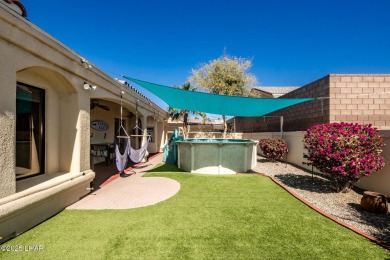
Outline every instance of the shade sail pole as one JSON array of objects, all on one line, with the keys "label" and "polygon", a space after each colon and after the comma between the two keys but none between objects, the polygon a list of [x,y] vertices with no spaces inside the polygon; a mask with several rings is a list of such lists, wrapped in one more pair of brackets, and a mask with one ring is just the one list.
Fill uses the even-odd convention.
[{"label": "shade sail pole", "polygon": [[283,116],[280,116],[280,130],[282,140],[283,138],[283,127],[284,121],[283,123],[284,119]]}]

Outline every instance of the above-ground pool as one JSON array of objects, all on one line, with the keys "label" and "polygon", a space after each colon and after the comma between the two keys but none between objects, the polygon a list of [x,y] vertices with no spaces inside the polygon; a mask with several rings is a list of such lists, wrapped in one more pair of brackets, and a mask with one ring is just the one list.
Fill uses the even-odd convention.
[{"label": "above-ground pool", "polygon": [[178,167],[183,170],[194,173],[215,174],[234,174],[238,172],[247,172],[251,170],[256,166],[257,160],[257,141],[240,139],[187,139],[183,141],[177,141],[178,149]]}]

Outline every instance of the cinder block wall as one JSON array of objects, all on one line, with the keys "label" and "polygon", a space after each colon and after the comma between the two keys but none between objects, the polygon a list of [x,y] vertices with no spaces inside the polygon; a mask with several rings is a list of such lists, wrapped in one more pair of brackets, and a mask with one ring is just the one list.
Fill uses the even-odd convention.
[{"label": "cinder block wall", "polygon": [[[267,115],[268,116],[284,116],[284,131],[303,131],[316,124],[334,122],[348,122],[364,124],[370,124],[382,130],[390,129],[390,74],[331,74],[304,86],[283,96],[287,98],[312,97],[330,97],[324,99],[307,102],[286,108]],[[246,117],[236,117],[236,131],[245,133],[256,132],[274,132],[280,130],[280,118]]]},{"label": "cinder block wall", "polygon": [[[322,101],[318,100],[310,101],[283,109],[267,115],[268,116],[284,116],[284,131],[299,131],[304,130],[316,124],[329,122],[329,99],[323,99]],[[276,132],[280,130],[280,118],[246,117],[236,117],[236,132]],[[318,97],[329,97],[329,76],[325,76],[325,77],[308,84],[283,96],[283,98],[295,98]]]},{"label": "cinder block wall", "polygon": [[330,122],[351,122],[363,124],[371,124],[380,129],[390,129],[390,74],[332,74],[329,79],[330,83]]}]

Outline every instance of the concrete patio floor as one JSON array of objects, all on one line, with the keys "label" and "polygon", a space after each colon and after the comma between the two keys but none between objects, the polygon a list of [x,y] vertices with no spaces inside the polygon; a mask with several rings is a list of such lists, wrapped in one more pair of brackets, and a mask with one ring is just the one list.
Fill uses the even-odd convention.
[{"label": "concrete patio floor", "polygon": [[126,209],[143,207],[156,204],[173,196],[180,190],[180,184],[176,181],[171,179],[160,177],[142,177],[145,173],[155,167],[157,164],[162,162],[163,154],[159,153],[147,161],[149,162],[138,164],[132,169],[137,173],[127,177],[122,177],[118,174],[111,177],[109,181],[105,182],[99,189],[94,191],[79,201],[66,208],[70,210],[93,210],[116,209]]}]

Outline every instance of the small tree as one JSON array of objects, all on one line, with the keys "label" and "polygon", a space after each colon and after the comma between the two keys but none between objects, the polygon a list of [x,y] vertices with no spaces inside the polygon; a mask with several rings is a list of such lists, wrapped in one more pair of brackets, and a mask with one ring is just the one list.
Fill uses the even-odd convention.
[{"label": "small tree", "polygon": [[282,160],[285,155],[287,152],[287,144],[284,139],[278,138],[271,138],[269,139],[263,139],[259,140],[259,146],[268,160],[273,161],[277,159]]},{"label": "small tree", "polygon": [[[168,112],[170,116],[173,121],[176,121],[180,119],[183,119],[183,127],[185,134],[188,134],[188,126],[189,124],[188,119],[191,113],[193,115],[198,115],[202,117],[204,121],[205,119],[206,121],[206,114],[201,112],[187,110],[174,108],[168,107]],[[174,87],[189,91],[194,91],[197,89],[195,88],[191,88],[191,87],[190,83],[185,83],[180,87],[174,86]]]},{"label": "small tree", "polygon": [[381,154],[384,143],[383,138],[379,135],[378,130],[370,125],[364,125],[348,123],[332,123],[328,124],[322,124],[316,125],[308,129],[304,137],[304,146],[307,150],[303,157],[310,161],[303,164],[312,165],[324,173],[329,174],[337,191],[347,192],[362,176],[368,176],[384,167],[384,160]]},{"label": "small tree", "polygon": [[[222,56],[205,64],[202,64],[198,70],[193,69],[192,74],[189,78],[189,81],[203,90],[210,93],[217,94],[242,96],[249,94],[249,89],[255,85],[257,81],[255,76],[247,72],[252,65],[252,61],[243,58],[231,57],[224,53]],[[224,137],[226,134],[227,128],[226,119],[226,115],[222,115],[224,123]]]}]

